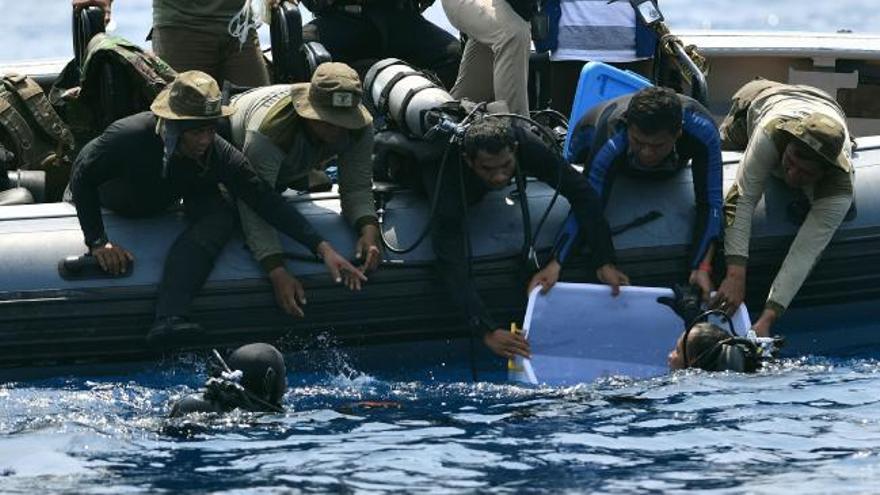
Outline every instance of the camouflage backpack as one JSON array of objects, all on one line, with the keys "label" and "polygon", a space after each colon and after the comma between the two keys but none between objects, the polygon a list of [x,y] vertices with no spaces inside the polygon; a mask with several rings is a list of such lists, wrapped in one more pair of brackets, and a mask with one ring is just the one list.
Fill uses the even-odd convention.
[{"label": "camouflage backpack", "polygon": [[50,104],[43,91],[37,83],[28,77],[16,74],[3,75],[0,87],[0,143],[14,155],[10,168],[33,169],[47,169],[55,165],[69,164],[73,160],[74,142],[73,135]]},{"label": "camouflage backpack", "polygon": [[[73,130],[79,146],[101,133],[109,124],[121,118],[146,110],[160,91],[176,77],[176,73],[167,63],[124,38],[98,33],[89,41],[82,66],[78,66],[74,60],[70,62],[53,87],[53,104],[62,109],[62,114]],[[62,98],[62,93],[78,85],[80,90],[74,98]]]}]

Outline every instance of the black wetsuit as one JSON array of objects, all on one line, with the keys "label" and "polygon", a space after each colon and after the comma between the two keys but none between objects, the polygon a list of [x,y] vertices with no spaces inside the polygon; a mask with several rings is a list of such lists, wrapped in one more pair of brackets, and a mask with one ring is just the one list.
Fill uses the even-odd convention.
[{"label": "black wetsuit", "polygon": [[[470,325],[474,328],[489,331],[500,327],[487,311],[470,277],[463,229],[464,211],[459,170],[462,170],[465,193],[468,203],[473,205],[491,189],[463,163],[459,166],[458,158],[450,158],[444,171],[432,229],[433,245],[440,273],[449,292],[457,304],[462,307]],[[592,262],[597,267],[614,262],[615,256],[609,227],[603,215],[601,203],[585,177],[565,162],[562,157],[533,132],[513,123],[517,143],[517,160],[523,175],[533,176],[553,187],[559,182],[560,194],[568,200],[588,243],[592,250]],[[429,195],[433,194],[438,174],[437,167],[422,167],[422,181]],[[452,151],[448,156],[453,157],[458,154]]]},{"label": "black wetsuit", "polygon": [[218,186],[222,184],[229,193],[245,202],[273,226],[314,251],[322,239],[303,216],[267,183],[257,176],[241,153],[221,137],[216,136],[208,151],[204,166],[179,154],[172,158],[167,179],[161,177],[164,149],[163,139],[156,133],[157,118],[150,112],[142,112],[117,121],[84,147],[75,162],[71,180],[71,190],[86,243],[90,248],[106,238],[100,209],[102,205],[123,215],[138,216],[158,214],[182,198],[189,225],[175,241],[168,254],[161,283],[156,311],[157,317],[186,315],[191,300],[204,283],[212,268],[214,260],[232,234],[237,224],[238,215],[232,203],[224,198]]},{"label": "black wetsuit", "polygon": [[224,413],[232,410],[235,407],[225,406],[218,402],[205,399],[202,394],[191,394],[182,398],[173,404],[169,417],[175,418],[187,415],[193,413]]},{"label": "black wetsuit", "polygon": [[320,42],[330,53],[334,61],[343,62],[353,66],[364,77],[366,71],[375,61],[390,57],[399,58],[418,68],[435,72],[448,90],[455,82],[460,62],[460,44],[456,37],[423,17],[414,3],[396,0],[371,0],[367,2],[352,0],[338,0],[332,3],[325,0],[305,0],[305,4],[315,14],[315,18],[303,27],[303,38],[305,42],[314,41]]}]

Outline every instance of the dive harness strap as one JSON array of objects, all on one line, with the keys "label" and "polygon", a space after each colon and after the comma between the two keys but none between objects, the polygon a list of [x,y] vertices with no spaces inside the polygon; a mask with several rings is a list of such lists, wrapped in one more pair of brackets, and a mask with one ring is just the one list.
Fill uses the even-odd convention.
[{"label": "dive harness strap", "polygon": [[4,79],[8,88],[15,92],[27,107],[42,130],[62,146],[63,158],[70,160],[74,149],[74,139],[71,132],[51,106],[43,91],[35,81],[23,75],[17,74],[8,74]]},{"label": "dive harness strap", "polygon": [[38,161],[35,155],[34,145],[35,137],[32,130],[22,116],[7,99],[2,97],[2,93],[0,93],[0,124],[12,137],[13,145],[16,147],[15,152],[18,156],[20,163],[25,164],[25,168],[29,168],[31,164],[35,164]]}]

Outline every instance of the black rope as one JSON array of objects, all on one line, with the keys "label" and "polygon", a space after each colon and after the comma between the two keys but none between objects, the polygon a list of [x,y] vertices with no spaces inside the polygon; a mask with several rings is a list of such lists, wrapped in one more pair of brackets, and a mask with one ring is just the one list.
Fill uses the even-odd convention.
[{"label": "black rope", "polygon": [[416,240],[410,246],[403,248],[397,247],[392,245],[387,238],[384,228],[384,215],[380,219],[379,224],[380,237],[383,244],[388,251],[397,254],[406,254],[416,249],[424,240],[430,231],[436,211],[438,202],[449,150],[452,147],[450,142],[445,148],[443,153],[435,182],[428,218]]},{"label": "black rope", "polygon": [[[531,239],[537,239],[558,198],[560,191],[562,179],[562,167],[568,165],[563,161],[562,165],[558,168],[557,175],[557,182],[554,188],[554,193],[539,221],[537,226],[533,232],[530,232]],[[535,126],[554,147],[560,156],[564,156],[562,147],[555,138],[544,126],[529,117],[511,113],[497,113],[490,116],[505,117],[522,120]],[[530,252],[535,250],[534,245],[528,247]],[[531,229],[531,225],[524,225],[524,229]],[[527,203],[527,197],[521,199]]]},{"label": "black rope", "polygon": [[[406,248],[399,248],[390,244],[383,229],[384,217],[380,219],[380,237],[383,244],[390,252],[397,254],[405,254],[410,252],[417,248],[424,240],[430,231],[433,221],[441,189],[441,184],[443,177],[449,152],[458,137],[454,133],[448,140],[443,153],[435,182],[428,219],[419,235],[412,245]],[[480,109],[485,107],[485,103],[480,103],[468,113],[459,125],[462,126],[466,125]]]}]

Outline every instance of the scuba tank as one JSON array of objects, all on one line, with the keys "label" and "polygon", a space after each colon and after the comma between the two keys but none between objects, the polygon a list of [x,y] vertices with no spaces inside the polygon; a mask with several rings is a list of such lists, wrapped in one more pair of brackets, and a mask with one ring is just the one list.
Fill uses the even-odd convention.
[{"label": "scuba tank", "polygon": [[434,110],[455,100],[441,85],[407,63],[395,58],[387,58],[375,63],[368,71],[364,80],[365,103],[374,112],[393,122],[403,131],[412,137],[423,138],[436,123],[427,118],[430,110]]}]

